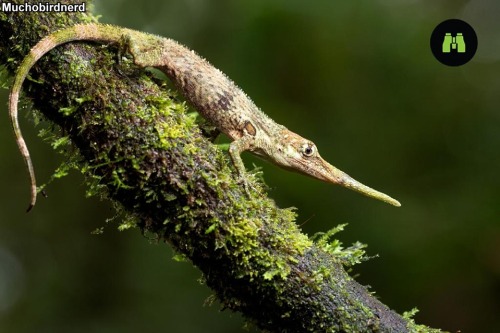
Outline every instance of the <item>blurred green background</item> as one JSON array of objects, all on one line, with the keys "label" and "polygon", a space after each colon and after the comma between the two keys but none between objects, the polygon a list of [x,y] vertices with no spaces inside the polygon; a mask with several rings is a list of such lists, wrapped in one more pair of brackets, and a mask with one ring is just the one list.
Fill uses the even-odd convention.
[{"label": "blurred green background", "polygon": [[[315,141],[323,157],[357,179],[400,200],[404,206],[398,209],[347,190],[282,170],[245,154],[246,166],[262,166],[273,196],[281,207],[297,206],[302,231],[311,235],[345,222],[350,226],[338,236],[346,245],[358,240],[369,245],[368,254],[380,256],[354,268],[360,282],[371,286],[382,302],[399,312],[419,307],[418,322],[451,331],[486,332],[500,326],[500,20],[500,3],[496,0],[451,1],[387,0],[339,1],[260,0],[232,1],[185,0],[159,1],[109,0],[95,2],[95,13],[102,15],[101,21],[172,37],[200,53],[239,84],[267,114],[292,130]],[[0,98],[5,110],[0,121],[0,179],[4,187],[0,194],[0,332],[242,332],[244,321],[239,315],[220,310],[219,305],[203,306],[211,291],[197,281],[200,275],[190,264],[173,262],[171,248],[145,239],[138,231],[118,232],[112,223],[101,236],[90,233],[115,214],[109,203],[85,198],[82,176],[73,174],[48,186],[49,199],[40,198],[37,206],[29,215],[24,212],[28,202],[28,179],[10,127],[6,106],[7,90],[1,90]],[[473,61],[459,68],[446,67],[433,58],[429,48],[429,36],[436,25],[447,18],[462,18],[475,28],[480,45]],[[31,150],[39,182],[45,182],[62,160],[37,135],[23,108],[22,127]]]}]

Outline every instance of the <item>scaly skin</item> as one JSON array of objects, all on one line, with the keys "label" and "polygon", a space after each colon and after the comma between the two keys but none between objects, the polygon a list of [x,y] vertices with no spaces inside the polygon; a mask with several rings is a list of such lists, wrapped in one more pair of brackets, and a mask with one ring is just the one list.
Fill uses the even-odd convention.
[{"label": "scaly skin", "polygon": [[17,143],[25,161],[31,180],[31,200],[28,212],[35,205],[37,192],[35,175],[30,155],[19,126],[17,105],[22,85],[31,67],[45,54],[59,45],[73,41],[94,41],[102,43],[117,42],[125,42],[135,64],[141,67],[154,67],[164,72],[202,116],[233,140],[229,150],[232,161],[240,176],[244,179],[245,169],[240,156],[241,152],[247,150],[268,160],[281,167],[305,174],[330,183],[339,184],[368,196],[375,198],[396,206],[401,206],[398,201],[384,194],[359,183],[321,158],[314,143],[290,131],[264,114],[240,88],[224,74],[191,50],[170,39],[115,26],[100,24],[80,24],[53,33],[44,38],[33,47],[20,65],[9,96],[9,112]]}]

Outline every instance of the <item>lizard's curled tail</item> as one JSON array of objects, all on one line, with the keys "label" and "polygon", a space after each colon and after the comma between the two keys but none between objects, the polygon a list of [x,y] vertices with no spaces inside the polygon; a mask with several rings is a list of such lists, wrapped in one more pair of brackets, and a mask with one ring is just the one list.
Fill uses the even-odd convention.
[{"label": "lizard's curled tail", "polygon": [[42,39],[32,48],[19,67],[12,86],[9,97],[9,113],[17,144],[22,155],[29,174],[31,187],[31,200],[27,211],[30,211],[34,206],[36,202],[37,191],[35,174],[29,151],[20,129],[18,118],[18,101],[22,85],[30,70],[37,61],[48,52],[58,46],[73,41],[80,40],[104,42],[119,42],[123,35],[123,29],[121,33],[117,28],[109,25],[95,24],[79,24],[56,32]]}]

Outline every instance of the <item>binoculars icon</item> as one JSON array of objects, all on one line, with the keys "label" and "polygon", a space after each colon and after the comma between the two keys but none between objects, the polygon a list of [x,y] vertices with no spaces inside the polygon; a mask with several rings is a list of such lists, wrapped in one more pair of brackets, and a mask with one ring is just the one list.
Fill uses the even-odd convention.
[{"label": "binoculars icon", "polygon": [[445,53],[450,53],[452,49],[457,51],[455,52],[461,53],[465,53],[466,51],[466,47],[463,35],[462,33],[457,33],[456,36],[452,36],[451,33],[446,33],[444,39],[442,46],[442,52]]}]

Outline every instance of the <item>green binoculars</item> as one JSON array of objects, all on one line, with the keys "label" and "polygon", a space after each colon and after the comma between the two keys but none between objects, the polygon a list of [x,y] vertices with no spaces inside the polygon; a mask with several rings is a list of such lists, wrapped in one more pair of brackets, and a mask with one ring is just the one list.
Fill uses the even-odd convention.
[{"label": "green binoculars", "polygon": [[466,51],[466,47],[463,35],[462,33],[457,33],[455,37],[454,35],[453,37],[451,33],[446,33],[444,39],[442,46],[442,52],[445,53],[450,53],[452,49],[457,51],[455,52],[461,53],[465,53]]}]

